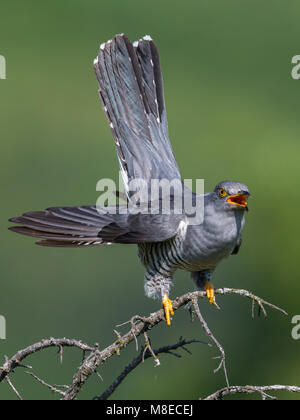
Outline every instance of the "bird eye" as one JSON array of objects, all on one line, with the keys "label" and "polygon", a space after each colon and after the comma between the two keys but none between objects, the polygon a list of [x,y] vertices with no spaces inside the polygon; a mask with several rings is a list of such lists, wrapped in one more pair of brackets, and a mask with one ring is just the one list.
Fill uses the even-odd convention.
[{"label": "bird eye", "polygon": [[227,193],[225,189],[224,188],[220,188],[219,191],[219,196],[223,198],[227,196]]}]

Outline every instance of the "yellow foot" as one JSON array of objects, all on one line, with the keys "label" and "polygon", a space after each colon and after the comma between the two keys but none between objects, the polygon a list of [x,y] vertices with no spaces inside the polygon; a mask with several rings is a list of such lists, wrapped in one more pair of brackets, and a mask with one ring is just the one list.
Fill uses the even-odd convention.
[{"label": "yellow foot", "polygon": [[216,305],[215,296],[214,288],[211,283],[207,281],[205,285],[206,294],[210,304],[212,304]]},{"label": "yellow foot", "polygon": [[174,314],[174,313],[172,305],[172,301],[169,299],[168,294],[169,293],[164,293],[162,301],[162,305],[164,309],[166,321],[167,325],[170,326],[171,324],[171,316],[175,315]]}]

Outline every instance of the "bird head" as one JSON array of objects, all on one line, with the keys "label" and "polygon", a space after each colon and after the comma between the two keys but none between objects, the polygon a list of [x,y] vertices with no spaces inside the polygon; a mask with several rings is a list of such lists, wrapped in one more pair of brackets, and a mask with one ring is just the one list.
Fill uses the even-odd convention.
[{"label": "bird head", "polygon": [[239,182],[233,181],[224,181],[219,183],[216,187],[214,191],[215,196],[215,200],[217,207],[223,208],[226,210],[248,211],[248,200],[250,193],[248,187],[244,184]]}]

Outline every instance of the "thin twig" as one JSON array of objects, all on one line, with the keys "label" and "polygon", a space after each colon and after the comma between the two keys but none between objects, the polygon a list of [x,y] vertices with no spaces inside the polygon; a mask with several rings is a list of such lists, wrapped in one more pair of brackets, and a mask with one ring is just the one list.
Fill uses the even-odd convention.
[{"label": "thin twig", "polygon": [[153,350],[151,346],[150,341],[146,332],[144,332],[145,344],[145,348],[143,352],[143,361],[142,359],[143,363],[145,359],[145,352],[148,351],[150,352],[153,357],[155,361],[155,367],[159,366],[160,364],[159,358],[157,356]]},{"label": "thin twig", "polygon": [[59,351],[58,353],[60,357],[60,363],[62,366],[63,362],[63,347],[60,343],[59,346]]},{"label": "thin twig", "polygon": [[26,373],[30,375],[34,378],[40,383],[49,389],[53,392],[62,395],[60,396],[64,396],[64,392],[62,391],[61,391],[54,386],[50,385],[43,380],[41,379],[36,375],[31,372],[27,371]]},{"label": "thin twig", "polygon": [[259,307],[263,312],[266,317],[267,315],[266,311],[264,307],[265,306],[267,306],[282,313],[287,316],[289,315],[286,311],[279,307],[266,301],[263,299],[246,290],[240,289],[223,288],[215,291],[215,294],[223,295],[232,294],[240,295],[249,299],[253,302],[256,302],[259,306]]},{"label": "thin twig", "polygon": [[154,357],[153,353],[157,359],[157,355],[162,353],[169,354],[173,355],[177,357],[181,357],[182,356],[172,352],[179,348],[185,348],[185,346],[194,343],[198,343],[207,344],[195,339],[189,340],[185,340],[180,337],[178,342],[173,345],[164,346],[154,350],[150,351],[149,348],[142,349],[139,355],[128,364],[122,372],[101,396],[93,398],[96,400],[105,400],[111,396],[112,394],[123,381],[127,376],[130,373],[141,363],[145,360],[149,358]]},{"label": "thin twig", "polygon": [[23,399],[17,390],[12,383],[8,375],[5,378],[9,385],[12,389],[15,394],[16,394],[18,399],[20,400],[24,400]]},{"label": "thin twig", "polygon": [[219,350],[220,352],[220,356],[216,357],[221,359],[219,366],[214,370],[214,373],[216,373],[223,367],[225,378],[226,383],[227,387],[229,387],[229,383],[227,371],[226,366],[226,358],[224,349],[215,337],[209,328],[200,311],[198,303],[196,298],[194,298],[192,302],[194,309],[195,312],[203,328],[208,336],[214,343]]}]

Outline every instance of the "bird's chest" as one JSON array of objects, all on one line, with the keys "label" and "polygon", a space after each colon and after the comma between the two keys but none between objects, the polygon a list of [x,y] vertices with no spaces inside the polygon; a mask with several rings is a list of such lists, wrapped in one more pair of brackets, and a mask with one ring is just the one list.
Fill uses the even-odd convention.
[{"label": "bird's chest", "polygon": [[212,218],[208,216],[202,225],[194,226],[189,226],[186,236],[182,244],[182,254],[184,259],[192,266],[194,271],[199,270],[215,268],[220,261],[230,255],[235,247],[239,236],[243,227],[243,220],[238,220],[234,217],[224,219]]}]

